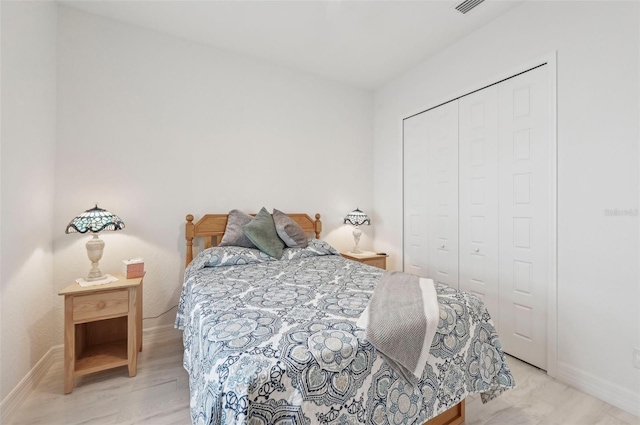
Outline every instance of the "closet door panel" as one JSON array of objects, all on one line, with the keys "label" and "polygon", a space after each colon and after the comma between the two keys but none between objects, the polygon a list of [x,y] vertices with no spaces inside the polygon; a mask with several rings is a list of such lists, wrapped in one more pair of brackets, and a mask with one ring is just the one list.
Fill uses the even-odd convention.
[{"label": "closet door panel", "polygon": [[484,301],[495,323],[499,327],[499,300],[498,193],[498,169],[499,165],[498,140],[498,90],[496,86],[492,86],[459,99],[459,186],[460,195],[459,204],[459,273],[460,289],[474,294]]},{"label": "closet door panel", "polygon": [[429,122],[427,114],[423,113],[413,117],[405,119],[403,123],[404,148],[404,181],[403,185],[404,189],[404,271],[408,273],[423,277],[427,277],[428,253],[428,246],[427,231],[428,227],[427,210],[429,199],[427,179],[427,154]]},{"label": "closet door panel", "polygon": [[429,202],[427,209],[428,261],[428,276],[437,282],[445,284],[458,289],[458,109],[458,102],[454,101],[426,112],[428,118],[427,171]]},{"label": "closet door panel", "polygon": [[548,260],[550,241],[549,232],[551,203],[549,197],[550,172],[549,151],[549,110],[547,70],[545,65],[499,84],[500,160],[500,298],[501,302],[500,333],[505,351],[538,367],[546,370],[546,332],[548,272]]}]

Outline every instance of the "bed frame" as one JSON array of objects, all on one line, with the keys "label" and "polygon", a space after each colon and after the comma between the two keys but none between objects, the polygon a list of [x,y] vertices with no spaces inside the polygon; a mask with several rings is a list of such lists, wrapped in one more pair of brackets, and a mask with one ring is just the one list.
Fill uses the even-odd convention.
[{"label": "bed frame", "polygon": [[[185,230],[186,244],[186,267],[193,259],[193,240],[197,237],[204,237],[204,248],[206,249],[219,244],[226,228],[228,214],[207,214],[194,223],[194,217],[191,213],[186,216],[186,226]],[[464,423],[465,419],[465,399],[461,402],[437,416],[422,425],[459,425]],[[299,224],[306,233],[312,234],[319,240],[322,229],[321,214],[315,214],[315,220],[305,213],[286,214]]]},{"label": "bed frame", "polygon": [[439,415],[431,419],[422,425],[459,425],[465,423],[465,400],[463,399],[460,403],[443,412]]}]

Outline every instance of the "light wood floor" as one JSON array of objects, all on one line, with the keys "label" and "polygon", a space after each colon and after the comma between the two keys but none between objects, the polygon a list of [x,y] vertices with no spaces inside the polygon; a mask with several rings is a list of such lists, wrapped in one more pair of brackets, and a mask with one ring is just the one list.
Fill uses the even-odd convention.
[{"label": "light wood floor", "polygon": [[[50,425],[101,424],[189,424],[189,400],[188,377],[182,366],[182,348],[181,331],[168,330],[154,336],[153,340],[145,338],[143,350],[138,360],[138,375],[134,378],[129,378],[125,367],[99,373],[77,379],[73,393],[65,396],[63,392],[63,368],[61,363],[54,365],[21,407],[8,419],[7,424],[45,424]],[[497,399],[483,405],[478,397],[467,398],[467,425],[494,424],[523,425],[640,425],[640,419],[595,398],[573,389],[548,377],[545,373],[510,356],[508,362],[516,378],[517,388],[505,393]]]}]

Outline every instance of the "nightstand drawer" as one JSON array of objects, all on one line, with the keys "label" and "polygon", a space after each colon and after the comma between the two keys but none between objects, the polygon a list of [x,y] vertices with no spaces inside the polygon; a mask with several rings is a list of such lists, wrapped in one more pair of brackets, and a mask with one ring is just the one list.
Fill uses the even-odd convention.
[{"label": "nightstand drawer", "polygon": [[364,261],[363,262],[363,263],[376,267],[383,269],[386,269],[386,258],[382,258],[368,259]]},{"label": "nightstand drawer", "polygon": [[122,314],[127,314],[129,309],[129,292],[126,288],[125,290],[119,290],[85,295],[73,296],[73,319],[75,322],[89,320],[95,320],[106,317]]}]

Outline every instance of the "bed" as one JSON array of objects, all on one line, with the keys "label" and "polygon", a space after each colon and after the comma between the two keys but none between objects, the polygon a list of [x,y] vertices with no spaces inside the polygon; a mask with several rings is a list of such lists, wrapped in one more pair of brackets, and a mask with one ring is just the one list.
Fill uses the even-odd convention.
[{"label": "bed", "polygon": [[[479,394],[484,403],[516,385],[505,360],[498,336],[484,305],[477,297],[437,284],[440,319],[427,363],[418,385],[411,385],[390,368],[367,340],[356,324],[384,270],[343,258],[334,248],[319,239],[323,227],[318,213],[314,219],[305,214],[289,214],[312,238],[307,248],[285,248],[282,259],[277,260],[256,249],[217,246],[225,231],[227,214],[208,214],[196,222],[191,214],[186,217],[186,270],[175,326],[183,331],[184,365],[189,374],[192,424],[407,424],[454,425],[464,422],[464,398],[470,394]],[[194,238],[204,238],[203,249],[194,257]]]}]

